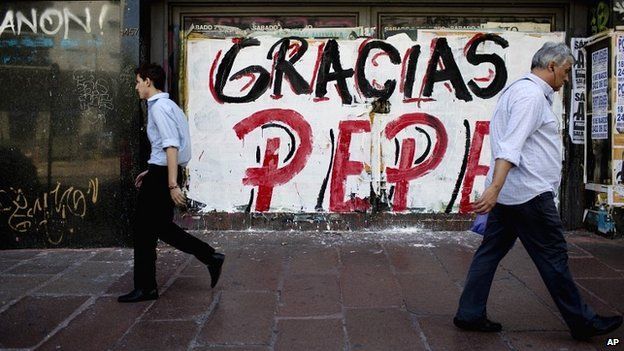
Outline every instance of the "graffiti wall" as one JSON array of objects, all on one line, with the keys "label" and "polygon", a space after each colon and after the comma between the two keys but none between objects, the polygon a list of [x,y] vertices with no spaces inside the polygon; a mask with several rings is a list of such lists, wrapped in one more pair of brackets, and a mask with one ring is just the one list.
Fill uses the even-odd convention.
[{"label": "graffiti wall", "polygon": [[120,182],[124,145],[127,121],[138,102],[133,92],[133,64],[129,64],[122,54],[123,31],[120,3],[115,1],[65,2],[40,1],[36,2],[3,2],[0,6],[0,129],[0,248],[44,246],[58,246],[107,245],[121,242],[119,224],[123,222],[119,209]]},{"label": "graffiti wall", "polygon": [[[532,34],[515,32],[493,33],[419,30],[417,42],[402,34],[385,39],[328,40],[265,36],[243,39],[191,39],[186,44],[186,83],[185,108],[191,125],[193,156],[190,166],[190,197],[203,204],[206,211],[336,212],[373,211],[372,207],[381,204],[396,212],[465,212],[483,189],[483,178],[489,168],[489,123],[498,95],[504,87],[529,71],[532,55],[545,41],[563,41],[562,33]],[[562,113],[562,97],[558,96],[553,109],[560,118]]]}]

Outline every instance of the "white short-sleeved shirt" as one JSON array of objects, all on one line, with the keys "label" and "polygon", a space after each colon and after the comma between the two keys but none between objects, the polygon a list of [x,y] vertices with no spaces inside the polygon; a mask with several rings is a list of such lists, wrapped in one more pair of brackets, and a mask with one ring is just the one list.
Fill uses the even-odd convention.
[{"label": "white short-sleeved shirt", "polygon": [[147,163],[166,167],[167,163],[165,148],[170,147],[174,147],[178,149],[178,164],[185,167],[190,160],[191,156],[190,134],[188,122],[184,113],[176,103],[169,99],[169,93],[158,93],[148,99],[148,114],[147,133],[151,146],[151,154]]}]

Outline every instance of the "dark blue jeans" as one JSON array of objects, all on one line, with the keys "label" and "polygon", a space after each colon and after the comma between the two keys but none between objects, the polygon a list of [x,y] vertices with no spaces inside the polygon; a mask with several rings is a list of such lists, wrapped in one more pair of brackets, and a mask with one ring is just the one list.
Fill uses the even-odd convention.
[{"label": "dark blue jeans", "polygon": [[486,317],[486,305],[493,278],[498,265],[501,260],[513,246],[518,237],[521,241],[537,268],[549,292],[568,326],[572,330],[583,329],[595,316],[595,312],[584,303],[570,273],[568,265],[567,245],[563,235],[563,227],[551,191],[539,195],[527,202],[519,205],[508,205],[496,204],[489,214],[486,229],[482,243],[475,253],[460,300],[456,318],[467,321],[475,321]]}]

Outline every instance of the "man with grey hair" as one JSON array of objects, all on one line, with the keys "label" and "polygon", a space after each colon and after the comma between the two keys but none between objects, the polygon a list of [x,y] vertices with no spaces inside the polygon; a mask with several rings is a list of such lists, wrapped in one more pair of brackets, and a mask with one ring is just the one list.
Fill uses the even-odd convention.
[{"label": "man with grey hair", "polygon": [[563,235],[563,227],[554,200],[560,184],[562,165],[562,148],[559,122],[552,110],[553,96],[567,81],[574,60],[570,50],[564,43],[547,42],[537,51],[532,60],[531,72],[508,86],[501,94],[490,122],[491,164],[485,183],[484,194],[474,203],[473,210],[480,214],[489,213],[483,240],[472,261],[453,323],[459,328],[472,331],[497,332],[502,330],[501,324],[487,320],[486,306],[491,284],[498,264],[519,238],[535,264],[545,284],[575,339],[586,340],[593,336],[606,334],[618,328],[622,323],[622,316],[608,317],[598,316],[582,299],[568,267],[567,245]]}]

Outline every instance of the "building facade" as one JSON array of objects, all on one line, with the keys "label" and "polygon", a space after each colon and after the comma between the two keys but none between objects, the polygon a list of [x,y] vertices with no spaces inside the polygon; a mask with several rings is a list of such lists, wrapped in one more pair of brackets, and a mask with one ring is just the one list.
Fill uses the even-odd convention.
[{"label": "building facade", "polygon": [[[617,22],[616,4],[575,1],[469,2],[334,1],[282,2],[242,1],[71,1],[17,2],[0,4],[0,70],[2,98],[0,109],[0,246],[5,247],[120,245],[128,243],[134,198],[133,177],[144,169],[148,145],[143,135],[145,112],[134,91],[134,69],[140,62],[156,62],[166,66],[170,96],[183,106],[189,118],[193,139],[193,158],[188,170],[188,192],[193,208],[179,219],[194,229],[291,228],[338,228],[430,224],[448,228],[466,225],[471,201],[478,196],[489,165],[488,121],[498,94],[506,84],[527,71],[533,51],[545,41],[585,37]],[[579,227],[586,204],[582,180],[583,149],[568,138],[569,91],[560,95],[555,107],[560,116],[565,149],[564,181],[560,194],[562,216],[569,228]]]}]

